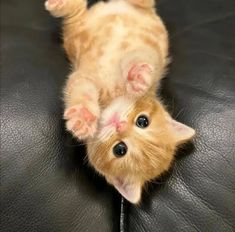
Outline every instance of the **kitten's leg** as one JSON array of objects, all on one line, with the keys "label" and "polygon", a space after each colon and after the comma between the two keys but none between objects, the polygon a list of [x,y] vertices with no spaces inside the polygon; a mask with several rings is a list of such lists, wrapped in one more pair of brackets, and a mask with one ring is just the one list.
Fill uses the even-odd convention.
[{"label": "kitten's leg", "polygon": [[83,24],[86,19],[87,7],[87,1],[85,0],[47,0],[45,3],[45,7],[53,16],[58,17],[64,17],[63,31],[64,47],[69,59],[71,63],[78,63],[77,60],[79,59],[80,55],[80,35],[81,33],[80,28],[82,28]]},{"label": "kitten's leg", "polygon": [[122,76],[126,84],[126,88],[127,94],[134,96],[139,96],[143,95],[150,89],[156,89],[157,86],[160,80],[163,76],[164,71],[164,67],[161,56],[157,53],[148,48],[143,48],[145,49],[136,50],[126,53],[121,60],[120,64]]},{"label": "kitten's leg", "polygon": [[86,79],[79,78],[77,71],[70,76],[65,89],[65,102],[66,108],[64,114],[64,118],[67,122],[66,123],[66,128],[75,136],[80,139],[85,139],[94,135],[96,131],[97,127],[97,121],[99,117],[100,113],[98,98],[98,91],[94,84],[90,81]]},{"label": "kitten's leg", "polygon": [[68,17],[76,15],[81,15],[86,11],[87,7],[87,1],[85,0],[47,0],[45,3],[45,8],[55,17]]}]

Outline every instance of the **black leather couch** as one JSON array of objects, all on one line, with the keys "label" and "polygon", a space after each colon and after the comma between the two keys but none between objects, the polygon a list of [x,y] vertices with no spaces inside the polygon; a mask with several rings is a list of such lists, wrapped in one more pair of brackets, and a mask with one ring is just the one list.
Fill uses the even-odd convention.
[{"label": "black leather couch", "polygon": [[196,129],[198,135],[192,143],[180,149],[171,170],[152,184],[145,193],[142,204],[138,206],[131,205],[120,197],[118,193],[101,178],[87,165],[84,146],[73,140],[65,131],[62,116],[63,110],[61,90],[69,70],[69,65],[61,48],[60,29],[60,21],[52,18],[44,9],[43,0],[2,0],[1,5],[1,231],[6,232],[113,232],[118,231],[127,232],[230,232],[235,231],[235,0],[158,0],[159,13],[163,18],[170,33],[172,62],[169,68],[169,73],[162,85],[162,94],[174,117]]}]

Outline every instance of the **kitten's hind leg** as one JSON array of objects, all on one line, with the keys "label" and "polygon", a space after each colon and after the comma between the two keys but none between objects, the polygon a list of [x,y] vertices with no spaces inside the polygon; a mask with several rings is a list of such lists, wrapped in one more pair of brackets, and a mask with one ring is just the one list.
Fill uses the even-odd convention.
[{"label": "kitten's hind leg", "polygon": [[64,114],[64,118],[66,121],[66,128],[76,137],[80,139],[86,139],[90,137],[93,137],[96,132],[97,128],[97,121],[100,114],[100,110],[98,100],[98,91],[94,84],[90,81],[86,79],[79,78],[77,71],[70,76],[65,89],[65,100],[66,108]]},{"label": "kitten's hind leg", "polygon": [[81,15],[86,11],[87,7],[87,1],[85,0],[47,0],[45,3],[45,8],[55,17],[68,17],[78,15],[78,14]]}]

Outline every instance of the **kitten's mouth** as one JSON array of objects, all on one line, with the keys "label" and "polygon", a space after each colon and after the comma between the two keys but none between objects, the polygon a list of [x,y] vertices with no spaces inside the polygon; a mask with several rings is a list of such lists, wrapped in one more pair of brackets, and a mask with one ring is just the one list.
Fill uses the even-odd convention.
[{"label": "kitten's mouth", "polygon": [[103,110],[100,121],[99,126],[98,138],[102,140],[106,140],[111,136],[116,133],[121,133],[125,131],[126,131],[128,123],[128,116],[131,111],[133,108],[133,100],[123,96],[116,99],[107,107]]},{"label": "kitten's mouth", "polygon": [[116,132],[122,132],[126,129],[127,123],[126,121],[120,119],[120,116],[116,111],[111,117],[102,127],[102,129],[113,127],[116,129]]}]

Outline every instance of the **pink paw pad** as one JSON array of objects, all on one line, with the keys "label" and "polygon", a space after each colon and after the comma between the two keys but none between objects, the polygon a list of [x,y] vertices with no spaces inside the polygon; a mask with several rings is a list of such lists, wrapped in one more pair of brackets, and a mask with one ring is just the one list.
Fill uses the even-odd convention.
[{"label": "pink paw pad", "polygon": [[47,0],[45,3],[46,8],[50,9],[48,10],[59,9],[64,5],[65,1],[66,0]]},{"label": "pink paw pad", "polygon": [[88,110],[85,106],[81,105],[76,105],[78,106],[74,106],[67,109],[64,114],[64,118],[67,120],[66,125],[67,129],[72,132],[73,132],[74,135],[80,139],[84,139],[90,136],[93,136],[96,131],[96,125],[97,117]]},{"label": "pink paw pad", "polygon": [[151,80],[150,74],[152,70],[150,65],[143,63],[145,64],[134,64],[129,70],[127,75],[127,79],[129,86],[127,87],[131,87],[131,90],[135,92],[141,92],[148,88],[149,86],[150,78]]},{"label": "pink paw pad", "polygon": [[83,107],[81,109],[81,113],[82,113],[85,120],[85,121],[90,122],[96,121],[95,120],[96,118],[87,108]]}]

